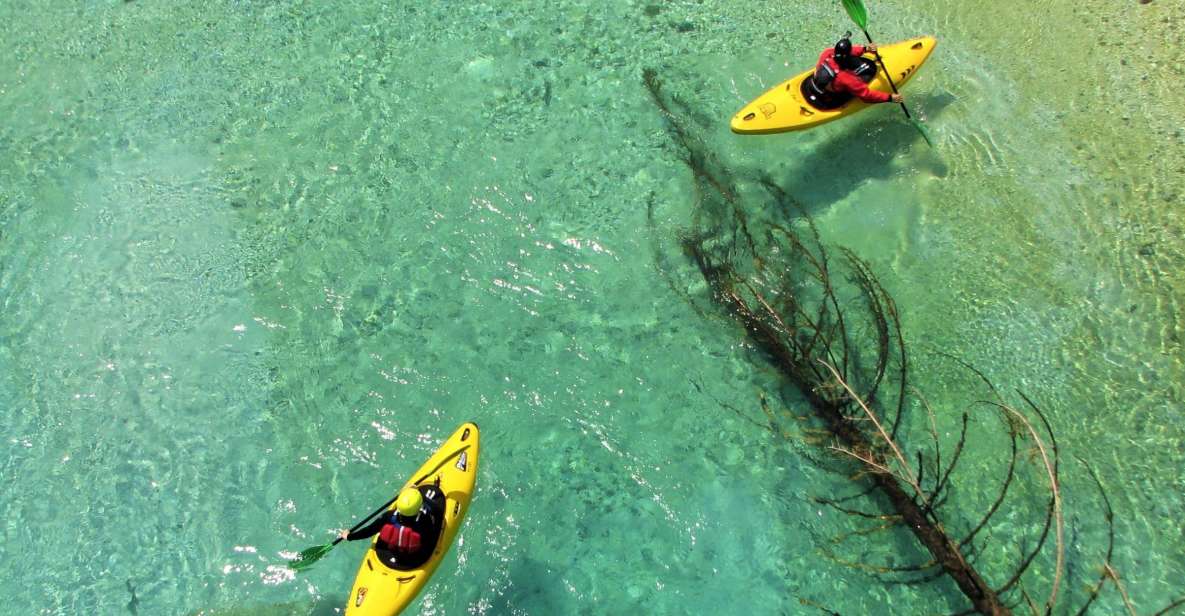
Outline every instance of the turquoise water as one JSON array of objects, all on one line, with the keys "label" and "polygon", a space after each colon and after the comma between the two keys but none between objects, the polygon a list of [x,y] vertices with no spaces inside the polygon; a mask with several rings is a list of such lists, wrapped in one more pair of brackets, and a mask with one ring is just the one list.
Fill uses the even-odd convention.
[{"label": "turquoise water", "polygon": [[[1185,588],[1183,393],[1183,98],[1171,77],[1185,9],[1173,3],[1060,2],[1036,14],[1027,2],[887,2],[871,5],[873,33],[884,41],[933,31],[941,46],[906,92],[938,139],[932,151],[888,108],[804,134],[752,139],[729,135],[726,120],[736,108],[811,59],[848,24],[837,5],[740,5],[731,2],[481,3],[0,2],[0,302],[0,406],[3,410],[0,588],[15,614],[331,613],[344,603],[362,546],[341,546],[310,572],[294,578],[283,563],[376,507],[462,420],[478,421],[484,434],[478,498],[449,559],[409,614],[819,613],[802,599],[845,613],[950,613],[962,605],[948,586],[890,586],[821,556],[854,522],[809,500],[846,486],[809,463],[810,448],[760,429],[758,395],[777,387],[734,323],[695,311],[662,272],[692,267],[671,245],[690,214],[693,184],[640,80],[648,66],[697,111],[708,145],[730,166],[768,171],[809,207],[825,236],[870,260],[901,307],[909,343],[963,356],[1007,389],[1022,388],[1047,408],[1063,449],[1074,596],[1095,579],[1105,545],[1097,497],[1074,455],[1088,458],[1106,485],[1117,515],[1115,567],[1140,613],[1156,612]],[[932,399],[960,401],[959,380],[938,369],[918,375]],[[864,545],[846,557],[886,562],[904,536]],[[1015,512],[999,535],[1040,523]],[[981,448],[966,470],[989,468],[992,457]],[[990,491],[969,472],[967,498]],[[1124,609],[1113,589],[1096,611]],[[1033,583],[1048,578],[1053,561],[1039,563]],[[661,228],[646,224],[652,203]]]}]

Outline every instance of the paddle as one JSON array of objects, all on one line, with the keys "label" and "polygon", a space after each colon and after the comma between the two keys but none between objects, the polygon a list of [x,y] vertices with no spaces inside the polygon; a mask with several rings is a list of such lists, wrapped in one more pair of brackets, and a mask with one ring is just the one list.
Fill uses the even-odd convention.
[{"label": "paddle", "polygon": [[[315,546],[302,550],[296,559],[288,563],[289,568],[295,571],[305,571],[329,552],[343,540],[340,536],[331,543]],[[386,510],[398,498],[398,494],[350,529],[349,532],[353,532],[370,522],[373,518]]]},{"label": "paddle", "polygon": [[[849,16],[861,30],[870,44],[874,44],[867,30],[868,14],[862,0],[840,0]],[[929,145],[933,148],[933,143],[925,126],[911,114],[903,100],[900,105],[911,124],[918,130]],[[878,50],[875,55],[894,93],[898,93],[897,88]]]}]

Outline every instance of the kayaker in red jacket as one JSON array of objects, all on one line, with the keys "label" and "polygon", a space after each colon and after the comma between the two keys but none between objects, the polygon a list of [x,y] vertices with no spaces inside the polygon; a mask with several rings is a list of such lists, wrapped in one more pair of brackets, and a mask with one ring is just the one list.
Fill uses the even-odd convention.
[{"label": "kayaker in red jacket", "polygon": [[853,45],[846,35],[838,41],[834,47],[824,50],[821,54],[815,70],[814,83],[828,92],[850,93],[867,103],[902,102],[902,96],[896,93],[890,94],[869,88],[867,84],[853,69],[860,70],[861,66],[857,61],[864,53],[876,53],[877,49],[876,44],[862,45]]},{"label": "kayaker in red jacket", "polygon": [[341,531],[340,538],[351,541],[370,538],[376,534],[380,535],[379,543],[393,560],[389,564],[393,566],[400,564],[414,566],[424,562],[434,549],[442,527],[440,517],[443,507],[443,494],[437,485],[418,488],[406,488],[399,493],[394,511],[378,517],[369,525],[354,532]]}]

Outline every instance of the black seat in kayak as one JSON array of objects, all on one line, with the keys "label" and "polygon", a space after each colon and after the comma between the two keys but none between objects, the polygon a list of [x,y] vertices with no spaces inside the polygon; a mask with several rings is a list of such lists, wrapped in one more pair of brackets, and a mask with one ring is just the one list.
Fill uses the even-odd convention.
[{"label": "black seat in kayak", "polygon": [[426,524],[421,528],[414,528],[421,536],[421,542],[420,549],[412,554],[398,553],[390,549],[382,540],[376,541],[374,548],[380,562],[393,569],[400,570],[411,570],[423,565],[433,554],[443,530],[445,499],[444,494],[438,485],[419,485],[418,487],[431,514],[435,520],[436,524]]},{"label": "black seat in kayak", "polygon": [[[801,94],[806,101],[814,107],[820,110],[834,110],[842,107],[853,99],[855,95],[845,92],[832,92],[818,86],[814,79],[814,74],[804,79],[800,87]],[[855,73],[864,83],[870,83],[877,73],[877,66],[874,60],[862,57],[854,59],[856,66],[852,69],[845,69]]]}]

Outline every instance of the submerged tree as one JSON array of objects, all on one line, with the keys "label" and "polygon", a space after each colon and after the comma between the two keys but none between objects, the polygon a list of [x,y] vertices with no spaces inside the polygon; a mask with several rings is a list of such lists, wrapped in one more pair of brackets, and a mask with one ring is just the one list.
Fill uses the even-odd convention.
[{"label": "submerged tree", "polygon": [[[828,449],[838,455],[817,462],[826,468],[850,474],[860,491],[845,498],[815,498],[818,502],[875,525],[849,534],[861,537],[889,528],[907,528],[929,558],[905,567],[850,562],[893,583],[927,583],[945,576],[971,604],[967,613],[1009,614],[1020,605],[1047,615],[1058,605],[1065,565],[1065,531],[1059,476],[1061,461],[1056,438],[1040,407],[1019,392],[1023,411],[1008,403],[984,375],[958,362],[981,382],[988,396],[973,409],[962,411],[958,438],[951,443],[940,438],[935,413],[926,399],[910,385],[910,363],[896,305],[866,262],[848,249],[828,250],[803,207],[768,176],[757,175],[743,184],[716,162],[684,123],[696,114],[664,91],[655,71],[646,70],[644,82],[667,123],[667,131],[694,178],[695,200],[691,223],[679,243],[708,287],[707,299],[693,296],[664,263],[661,250],[655,254],[672,287],[705,314],[714,308],[698,305],[705,299],[739,323],[765,358],[810,408]],[[971,521],[953,511],[954,472],[968,446],[969,431],[984,408],[999,417],[1008,451],[997,493]],[[1041,529],[1005,575],[984,575],[975,560],[986,549],[994,517],[1017,488],[1020,473],[1038,473],[1048,490],[1039,509],[1044,519]],[[1087,468],[1101,496],[1108,541],[1102,572],[1076,613],[1085,614],[1109,579],[1119,588],[1126,606],[1134,613],[1111,562],[1114,543],[1113,514],[1101,481]],[[1040,555],[1051,550],[1054,570],[1044,597],[1033,598],[1020,581]],[[763,396],[761,404],[771,432],[786,434],[776,424],[785,411],[772,409]],[[924,417],[911,417],[910,409],[924,409]],[[882,508],[873,514],[858,508],[871,505]],[[1164,613],[1182,604],[1181,599],[1158,613]]]}]

